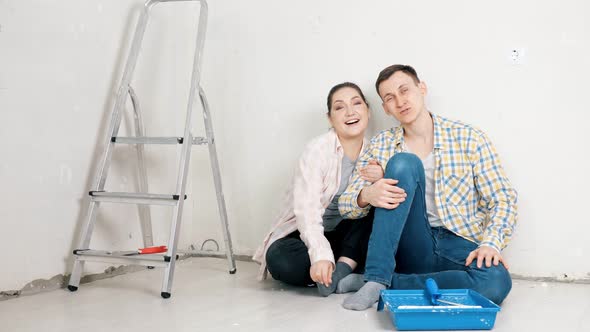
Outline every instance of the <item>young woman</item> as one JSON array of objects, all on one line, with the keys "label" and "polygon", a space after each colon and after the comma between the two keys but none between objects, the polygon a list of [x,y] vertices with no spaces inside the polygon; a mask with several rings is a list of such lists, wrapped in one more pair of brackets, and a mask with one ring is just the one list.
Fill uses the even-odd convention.
[{"label": "young woman", "polygon": [[[292,285],[303,286],[317,284],[320,294],[326,296],[336,291],[339,280],[355,270],[363,268],[372,222],[372,215],[359,220],[344,220],[341,216],[338,207],[338,199],[347,186],[358,157],[365,145],[364,136],[370,115],[365,96],[356,84],[345,82],[335,86],[330,90],[327,100],[328,111],[327,116],[332,128],[328,132],[313,139],[306,146],[297,164],[294,178],[277,220],[253,259],[261,264],[259,279],[265,278],[268,270],[275,279]],[[381,167],[377,165],[370,165],[361,171],[369,182],[377,181],[370,174],[382,175]]]}]

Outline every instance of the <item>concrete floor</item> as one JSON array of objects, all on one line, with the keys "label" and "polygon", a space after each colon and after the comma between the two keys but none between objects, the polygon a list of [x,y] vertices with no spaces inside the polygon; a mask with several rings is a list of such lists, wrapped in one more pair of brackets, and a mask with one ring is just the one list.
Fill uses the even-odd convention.
[{"label": "concrete floor", "polygon": [[[159,296],[163,270],[148,270],[82,285],[76,294],[61,290],[0,302],[0,332],[25,331],[59,332],[70,331],[139,331],[143,332],[212,331],[356,331],[390,331],[395,329],[386,313],[378,312],[374,308],[363,312],[354,312],[343,309],[340,304],[347,295],[332,295],[325,299],[316,295],[316,289],[301,289],[284,286],[273,280],[258,282],[255,278],[258,264],[238,261],[238,272],[234,275],[227,274],[227,260],[212,258],[195,258],[178,262],[172,299],[164,300]],[[515,280],[513,289],[497,317],[494,331],[590,331],[590,285],[534,282]]]}]

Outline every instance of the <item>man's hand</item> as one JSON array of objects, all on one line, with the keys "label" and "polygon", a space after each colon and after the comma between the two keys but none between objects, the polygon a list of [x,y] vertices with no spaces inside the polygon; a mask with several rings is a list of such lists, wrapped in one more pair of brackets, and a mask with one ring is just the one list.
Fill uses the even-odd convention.
[{"label": "man's hand", "polygon": [[359,169],[359,172],[362,178],[363,179],[372,183],[373,183],[384,177],[384,172],[382,166],[375,160],[370,160],[367,166],[363,167]]},{"label": "man's hand", "polygon": [[485,259],[485,267],[491,267],[492,263],[496,266],[501,262],[507,270],[510,268],[499,252],[495,249],[491,247],[487,246],[481,246],[471,252],[468,256],[466,260],[465,266],[469,266],[476,258],[477,262],[477,267],[481,268]]},{"label": "man's hand", "polygon": [[400,203],[402,203],[407,195],[403,189],[396,186],[399,180],[384,178],[382,178],[371,185],[362,189],[357,199],[357,202],[360,207],[364,207],[369,204],[375,207],[379,207],[387,209],[394,209],[398,207]]},{"label": "man's hand", "polygon": [[320,283],[326,286],[330,286],[332,282],[332,275],[334,267],[331,261],[325,260],[320,260],[313,264],[310,269],[310,276],[313,281],[317,283]]}]

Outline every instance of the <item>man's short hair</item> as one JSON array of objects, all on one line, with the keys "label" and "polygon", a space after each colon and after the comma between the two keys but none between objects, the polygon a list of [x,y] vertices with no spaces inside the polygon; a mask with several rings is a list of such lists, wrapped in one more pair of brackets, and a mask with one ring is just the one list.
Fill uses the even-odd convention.
[{"label": "man's short hair", "polygon": [[382,70],[379,74],[375,84],[376,90],[379,95],[379,87],[382,82],[390,78],[395,72],[401,71],[412,77],[412,78],[416,84],[420,83],[420,80],[416,71],[414,68],[408,65],[395,64],[388,67]]}]

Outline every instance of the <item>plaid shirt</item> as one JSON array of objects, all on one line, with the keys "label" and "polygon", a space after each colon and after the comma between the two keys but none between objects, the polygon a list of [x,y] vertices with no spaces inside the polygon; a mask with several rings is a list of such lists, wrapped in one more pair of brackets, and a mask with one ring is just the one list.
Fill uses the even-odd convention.
[{"label": "plaid shirt", "polygon": [[[511,237],[517,218],[517,192],[512,187],[500,163],[496,150],[484,132],[461,122],[451,120],[432,114],[434,125],[435,186],[435,204],[444,226],[456,234],[482,246],[490,246],[499,251],[505,248]],[[370,206],[363,208],[358,207],[357,198],[362,188],[372,184],[359,176],[358,169],[367,165],[370,159],[376,160],[385,168],[388,161],[396,153],[402,152],[403,138],[402,126],[383,131],[373,138],[366,152],[360,157],[348,187],[339,199],[339,211],[345,219],[354,219],[363,217],[368,213]]]}]

